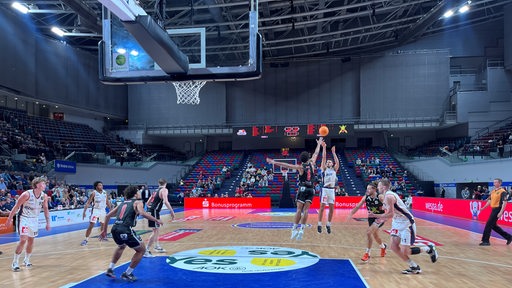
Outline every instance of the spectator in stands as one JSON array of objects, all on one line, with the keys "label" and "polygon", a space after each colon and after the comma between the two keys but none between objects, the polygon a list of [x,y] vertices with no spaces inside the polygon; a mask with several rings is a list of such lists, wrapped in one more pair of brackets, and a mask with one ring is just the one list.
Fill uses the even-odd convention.
[{"label": "spectator in stands", "polygon": [[0,211],[8,213],[12,212],[7,208],[6,203],[7,205],[7,198],[5,196],[1,196],[0,199]]},{"label": "spectator in stands", "polygon": [[484,186],[482,189],[482,200],[486,200],[490,195],[489,194],[489,190],[487,186]]},{"label": "spectator in stands", "polygon": [[466,199],[470,198],[470,192],[468,187],[467,186],[461,191],[461,195],[463,199]]},{"label": "spectator in stands", "polygon": [[142,200],[144,205],[142,206],[146,207],[146,204],[151,195],[150,191],[149,190],[145,185],[141,185],[140,194],[142,198]]},{"label": "spectator in stands", "polygon": [[[314,194],[314,186],[315,179],[313,179],[315,170],[315,164],[319,153],[320,147],[324,141],[321,136],[317,141],[317,146],[314,153],[311,157],[307,151],[303,151],[299,156],[300,164],[294,165],[283,162],[278,162],[273,159],[269,158],[266,159],[269,164],[296,170],[298,171],[299,186],[297,198],[296,202],[297,206],[294,222],[291,233],[291,239],[302,240],[305,226],[307,222],[309,208],[312,202]],[[299,229],[299,223],[301,224]]]},{"label": "spectator in stands", "polygon": [[504,145],[502,140],[499,140],[497,146],[499,157],[502,158],[504,157]]},{"label": "spectator in stands", "polygon": [[[185,196],[183,191],[179,191],[181,192],[177,195],[177,199],[180,204],[182,204],[184,200],[184,198]],[[217,194],[214,195],[217,197]]]},{"label": "spectator in stands", "polygon": [[6,186],[4,178],[0,178],[0,190],[7,191],[7,186]]},{"label": "spectator in stands", "polygon": [[193,187],[191,191],[191,197],[198,197],[201,192],[202,189],[197,187],[197,185],[193,185]]},{"label": "spectator in stands", "polygon": [[14,208],[15,204],[16,204],[14,199],[8,195],[4,198],[6,198],[6,202],[4,206],[5,206],[6,210],[10,211]]},{"label": "spectator in stands", "polygon": [[483,191],[481,187],[482,186],[477,186],[473,191],[473,199],[478,200],[482,200],[482,191]]}]

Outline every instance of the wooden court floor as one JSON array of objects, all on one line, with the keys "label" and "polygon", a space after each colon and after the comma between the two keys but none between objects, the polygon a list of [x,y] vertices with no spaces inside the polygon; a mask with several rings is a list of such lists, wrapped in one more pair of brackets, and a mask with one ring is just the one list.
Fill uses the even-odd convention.
[{"label": "wooden court floor", "polygon": [[[318,254],[322,258],[346,258],[351,259],[362,276],[370,287],[472,287],[512,287],[512,245],[506,247],[504,239],[492,238],[490,247],[479,247],[480,233],[470,231],[428,221],[417,217],[417,235],[439,244],[438,249],[440,257],[437,263],[432,263],[427,254],[413,255],[413,259],[421,266],[423,273],[418,275],[403,275],[399,272],[408,266],[389,250],[386,257],[380,258],[376,244],[372,252],[372,259],[367,263],[362,263],[360,259],[365,249],[367,222],[363,219],[346,221],[349,210],[339,209],[335,211],[332,234],[316,233],[317,214],[310,214],[308,222],[312,226],[307,228],[303,241],[290,240],[290,229],[243,229],[232,225],[243,223],[266,222],[292,222],[293,212],[289,209],[282,213],[255,213],[251,210],[236,210],[218,209],[216,210],[189,210],[177,213],[175,222],[169,222],[169,215],[164,215],[165,225],[161,230],[162,234],[178,229],[193,228],[201,231],[173,242],[160,242],[169,255],[182,251],[199,248],[218,246],[264,245],[302,249]],[[0,245],[0,250],[4,252],[0,257],[0,287],[61,287],[78,282],[103,272],[109,263],[115,246],[114,242],[100,242],[92,238],[87,247],[81,247],[79,243],[83,240],[86,224],[82,229],[54,235],[36,238],[35,247],[32,258],[33,268],[29,269],[24,268],[19,272],[12,272],[10,266],[16,242]],[[129,261],[133,253],[127,249],[118,264]],[[147,230],[147,220],[140,220],[136,229]],[[385,242],[389,242],[389,235],[381,230],[381,237]],[[354,217],[363,218],[367,215],[361,210]],[[98,235],[99,228],[95,228],[91,236]],[[390,223],[386,223],[382,229],[390,229]],[[276,287],[281,287],[286,283],[276,283]],[[141,236],[145,239],[149,238],[149,233]],[[144,285],[136,282],[135,287]]]}]

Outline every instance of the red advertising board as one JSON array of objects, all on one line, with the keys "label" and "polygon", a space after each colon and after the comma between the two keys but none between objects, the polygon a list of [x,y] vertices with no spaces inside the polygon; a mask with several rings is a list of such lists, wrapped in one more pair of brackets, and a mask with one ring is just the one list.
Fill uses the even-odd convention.
[{"label": "red advertising board", "polygon": [[267,209],[271,208],[271,197],[240,198],[231,197],[225,198],[203,198],[200,197],[196,198],[185,198],[184,207],[186,209]]},{"label": "red advertising board", "polygon": [[9,226],[6,225],[8,217],[1,217],[0,220],[0,234],[9,233],[13,232],[14,230],[14,226],[12,224]]},{"label": "red advertising board", "polygon": [[[469,200],[461,199],[435,198],[426,197],[413,197],[412,205],[413,209],[442,215],[451,216],[467,219],[480,221],[484,222],[488,220],[491,210],[490,206],[480,212],[479,209],[485,205],[487,201],[467,199]],[[498,221],[498,225],[512,226],[512,205],[508,204],[506,207],[502,217]]]},{"label": "red advertising board", "polygon": [[[339,196],[335,197],[335,203],[334,208],[337,209],[351,209],[355,207],[360,201],[362,197],[363,196]],[[318,197],[314,197],[313,201],[310,207],[311,208],[315,209],[319,209],[320,207],[320,198]],[[364,204],[361,208],[365,207],[365,205]]]}]

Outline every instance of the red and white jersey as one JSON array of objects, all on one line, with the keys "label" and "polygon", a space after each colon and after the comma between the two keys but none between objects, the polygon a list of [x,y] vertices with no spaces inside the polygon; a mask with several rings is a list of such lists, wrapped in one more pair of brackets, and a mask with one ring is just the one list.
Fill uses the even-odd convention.
[{"label": "red and white jersey", "polygon": [[29,199],[25,202],[22,205],[20,209],[19,215],[24,217],[31,218],[38,218],[39,215],[43,206],[43,204],[45,199],[44,197],[45,195],[42,191],[39,197],[35,196],[33,191],[32,189],[27,191],[29,195]]},{"label": "red and white jersey", "polygon": [[100,192],[95,190],[93,193],[94,193],[94,210],[105,211],[105,210],[107,206],[107,195],[104,191]]},{"label": "red and white jersey", "polygon": [[[385,193],[385,197],[388,197],[388,195],[392,195],[395,199],[394,209],[393,222],[400,222],[404,223],[407,222],[411,224],[415,223],[414,222],[414,218],[413,216],[407,208],[407,207],[397,194],[391,191],[388,191]],[[387,206],[386,201],[384,201],[384,206]],[[388,209],[388,206],[383,208]]]}]

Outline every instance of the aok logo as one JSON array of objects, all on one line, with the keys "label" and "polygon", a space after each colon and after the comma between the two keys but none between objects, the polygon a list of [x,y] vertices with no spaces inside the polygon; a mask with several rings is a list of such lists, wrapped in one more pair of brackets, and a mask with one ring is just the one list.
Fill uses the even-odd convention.
[{"label": "aok logo", "polygon": [[187,270],[216,273],[262,273],[294,270],[304,268],[313,265],[319,261],[319,256],[313,253],[306,251],[297,249],[280,247],[260,246],[227,246],[225,247],[214,247],[197,249],[180,252],[170,256],[166,260],[168,264],[174,267]]}]

